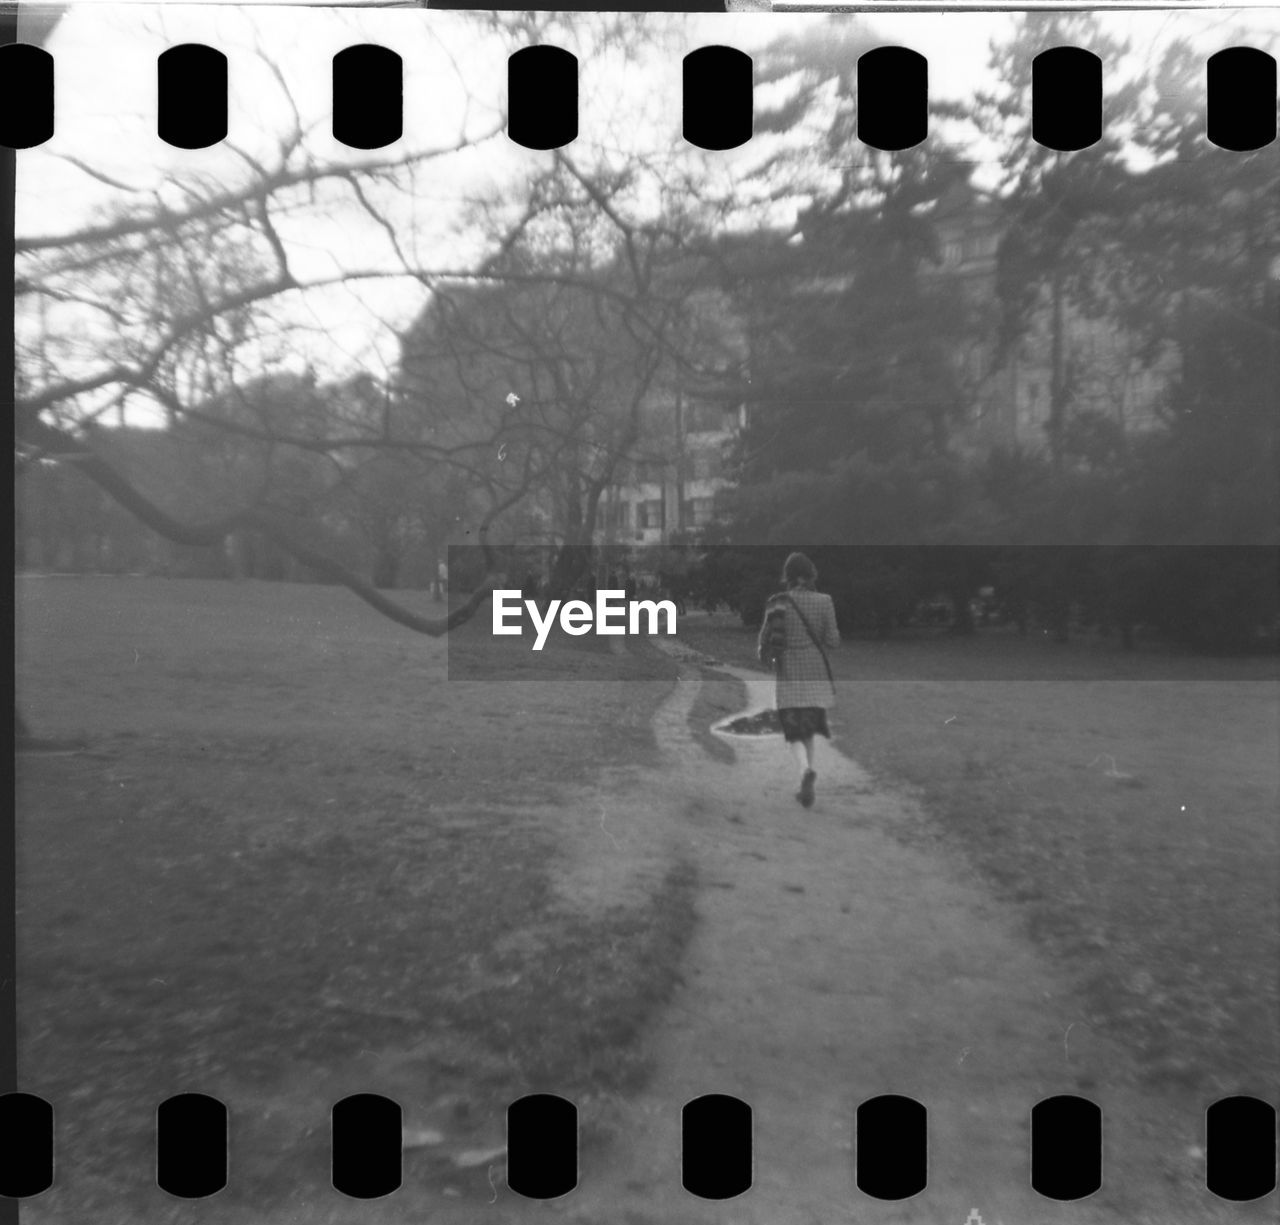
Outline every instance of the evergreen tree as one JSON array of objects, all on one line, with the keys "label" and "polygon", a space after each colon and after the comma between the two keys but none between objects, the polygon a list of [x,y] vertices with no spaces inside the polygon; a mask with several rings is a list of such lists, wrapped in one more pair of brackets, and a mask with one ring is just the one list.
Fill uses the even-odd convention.
[{"label": "evergreen tree", "polygon": [[1002,84],[997,92],[978,95],[970,113],[982,134],[1000,149],[1001,179],[998,189],[1008,219],[997,256],[997,291],[1002,309],[996,360],[1008,361],[1038,325],[1047,333],[1049,353],[1047,444],[1053,468],[1061,471],[1065,458],[1065,440],[1078,381],[1070,341],[1070,316],[1104,314],[1112,307],[1104,286],[1105,255],[1112,242],[1111,230],[1124,200],[1122,188],[1129,175],[1125,143],[1141,97],[1137,84],[1123,83],[1105,98],[1102,139],[1082,150],[1063,152],[1039,144],[1032,135],[1033,60],[1043,51],[1062,46],[1082,47],[1099,56],[1107,67],[1121,63],[1128,47],[1104,34],[1094,13],[1024,14],[1012,39],[992,48],[990,66]]}]

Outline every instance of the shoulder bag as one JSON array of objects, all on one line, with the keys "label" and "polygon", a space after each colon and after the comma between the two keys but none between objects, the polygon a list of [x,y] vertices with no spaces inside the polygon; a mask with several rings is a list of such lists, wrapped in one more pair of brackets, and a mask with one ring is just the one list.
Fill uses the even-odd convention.
[{"label": "shoulder bag", "polygon": [[[779,605],[767,611],[766,627],[761,649],[761,658],[776,669],[780,667],[785,647],[785,610]],[[834,679],[827,654],[804,613],[788,593],[781,593],[779,598],[791,606],[799,617],[810,639],[818,650],[830,681],[834,689]]]}]

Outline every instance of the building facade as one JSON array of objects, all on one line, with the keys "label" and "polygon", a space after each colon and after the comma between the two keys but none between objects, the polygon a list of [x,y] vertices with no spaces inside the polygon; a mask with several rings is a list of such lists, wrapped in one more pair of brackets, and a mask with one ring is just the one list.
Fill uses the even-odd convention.
[{"label": "building facade", "polygon": [[744,330],[725,294],[705,289],[692,296],[696,339],[687,355],[698,366],[699,374],[682,373],[663,382],[645,408],[645,431],[633,454],[619,466],[616,479],[601,499],[595,543],[621,551],[665,545],[677,540],[695,542],[714,519],[716,494],[731,484],[732,445],[747,421],[747,406],[735,400],[730,389],[741,382],[748,356]]},{"label": "building facade", "polygon": [[676,538],[693,539],[714,520],[716,493],[730,484],[729,461],[733,441],[746,422],[746,406],[727,406],[678,394],[672,404],[664,405],[659,417],[671,424],[670,446],[648,448],[647,456],[628,463],[616,484],[607,491],[600,509],[601,524],[596,535],[600,544],[622,546],[648,546],[666,544]]},{"label": "building facade", "polygon": [[[974,340],[956,357],[967,394],[967,411],[954,436],[954,445],[963,453],[979,457],[996,448],[1034,450],[1046,447],[1054,376],[1055,309],[1048,289],[1041,290],[1026,332],[998,361],[999,307],[997,292],[997,257],[1008,225],[1000,201],[968,185],[960,185],[938,200],[933,218],[940,261],[924,275],[959,281],[967,308],[974,314]],[[1055,317],[1060,333],[1060,375],[1066,386],[1068,419],[1090,413],[1128,432],[1142,432],[1159,426],[1161,401],[1178,367],[1176,355],[1170,351],[1151,357],[1142,353],[1137,340],[1102,309],[1088,314],[1064,294]]]},{"label": "building facade", "polygon": [[[1059,375],[1066,387],[1068,419],[1090,413],[1130,434],[1159,426],[1161,400],[1177,368],[1176,354],[1164,353],[1153,361],[1112,317],[1087,314],[1070,300],[1062,300],[1056,313],[1046,292],[1036,304],[1024,334],[1002,355],[999,350],[1000,306],[997,290],[997,258],[1008,223],[1000,201],[968,184],[958,184],[937,201],[929,218],[937,241],[937,260],[922,267],[921,276],[957,283],[970,321],[969,340],[953,354],[964,400],[951,432],[950,446],[976,461],[998,448],[1035,451],[1047,447],[1054,377],[1054,328],[1059,328]],[[655,546],[677,539],[695,540],[714,518],[716,493],[732,484],[731,457],[734,441],[747,422],[748,407],[675,389],[655,398],[644,456],[626,465],[602,502],[597,543],[614,546]],[[720,317],[722,333],[734,336],[740,362],[749,364],[743,322],[725,295],[706,295],[706,310]],[[796,280],[793,293],[840,293],[851,287],[852,276],[835,267],[818,278]]]}]

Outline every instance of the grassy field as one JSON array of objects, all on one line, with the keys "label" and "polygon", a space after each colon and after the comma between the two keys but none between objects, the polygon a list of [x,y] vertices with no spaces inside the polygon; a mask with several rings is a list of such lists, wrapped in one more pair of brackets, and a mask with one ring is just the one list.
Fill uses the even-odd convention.
[{"label": "grassy field", "polygon": [[[18,811],[21,1086],[54,1102],[59,1122],[59,1190],[41,1201],[64,1220],[157,1219],[151,1131],[155,1104],[174,1091],[200,1088],[239,1108],[231,1158],[238,1174],[211,1213],[278,1206],[299,1182],[327,1182],[327,1118],[320,1108],[342,1094],[333,1069],[350,1067],[353,1092],[381,1066],[412,1117],[425,1102],[442,1115],[425,1118],[462,1145],[493,1136],[508,1102],[525,1091],[556,1090],[587,1100],[633,1089],[647,1073],[634,1039],[670,990],[693,922],[691,874],[676,862],[645,904],[589,917],[567,906],[547,883],[560,848],[551,830],[521,818],[610,764],[654,761],[650,714],[670,690],[675,667],[660,656],[640,662],[600,650],[593,639],[553,641],[534,675],[519,640],[503,640],[501,668],[485,624],[472,624],[445,643],[393,626],[344,591],[325,587],[129,579],[18,579],[18,686],[23,713],[40,735],[87,737],[88,755],[19,759]],[[466,1176],[429,1163],[413,1174],[436,1189]],[[410,592],[404,600],[430,613],[429,600]]]},{"label": "grassy field", "polygon": [[[412,1123],[439,1126],[460,1144],[481,1142],[512,1097],[539,1087],[572,1094],[584,1105],[585,1146],[611,1095],[635,1088],[648,1072],[634,1039],[671,990],[694,919],[692,874],[676,862],[645,904],[587,918],[548,887],[562,848],[550,826],[521,819],[612,765],[657,763],[650,716],[672,686],[676,666],[655,651],[618,655],[595,640],[555,638],[536,659],[520,639],[492,640],[484,617],[442,642],[396,628],[343,591],[324,587],[129,579],[18,579],[18,684],[23,712],[40,735],[88,738],[87,755],[20,759],[18,805],[21,1086],[56,1103],[62,1190],[42,1199],[53,1220],[164,1218],[152,1184],[152,1109],[167,1093],[197,1087],[241,1106],[231,1156],[238,1176],[199,1219],[282,1206],[292,1187],[326,1183],[327,1103],[381,1080],[399,1087]],[[876,773],[921,795],[924,817],[899,835],[966,857],[1077,982],[1089,1017],[1129,1043],[1144,1077],[1201,1094],[1278,1092],[1277,703],[1273,661],[1211,660],[985,635],[848,643],[836,659],[844,697],[834,725],[841,747]],[[755,636],[723,618],[692,615],[681,623],[685,641],[728,663],[752,663]],[[707,669],[689,732],[722,756],[706,726],[742,706],[741,684]],[[461,1175],[426,1149],[412,1155],[414,1186],[456,1186]],[[405,601],[430,613],[430,600],[407,592]]]},{"label": "grassy field", "polygon": [[[998,895],[1018,905],[1030,932],[1073,974],[1094,1020],[1127,1042],[1147,1080],[1209,1093],[1250,1092],[1272,1100],[1280,1089],[1280,839],[1276,815],[1280,774],[1280,695],[1274,659],[1204,659],[1149,650],[1126,654],[1108,642],[1080,641],[1066,646],[989,631],[972,640],[927,633],[888,642],[850,641],[833,658],[843,700],[832,725],[841,748],[875,773],[917,790],[927,819],[901,836],[943,844],[968,858]],[[682,640],[724,661],[754,667],[755,635],[727,618],[691,616],[681,624]]]}]

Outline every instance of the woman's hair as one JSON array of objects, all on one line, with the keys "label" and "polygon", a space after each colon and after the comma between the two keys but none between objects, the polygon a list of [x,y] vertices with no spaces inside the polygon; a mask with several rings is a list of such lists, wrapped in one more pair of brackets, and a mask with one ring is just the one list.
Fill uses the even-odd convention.
[{"label": "woman's hair", "polygon": [[790,585],[800,582],[812,583],[816,581],[817,571],[812,561],[805,554],[798,552],[793,552],[786,559],[783,569],[783,581]]}]

